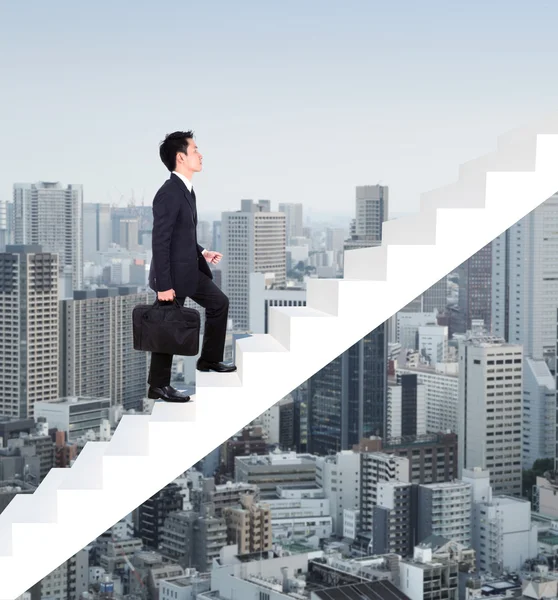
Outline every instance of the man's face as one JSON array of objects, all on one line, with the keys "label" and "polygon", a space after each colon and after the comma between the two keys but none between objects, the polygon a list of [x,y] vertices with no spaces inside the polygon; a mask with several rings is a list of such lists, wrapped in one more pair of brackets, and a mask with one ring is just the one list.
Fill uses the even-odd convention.
[{"label": "man's face", "polygon": [[202,156],[195,142],[192,138],[187,139],[188,144],[187,153],[188,154],[180,152],[177,155],[177,163],[183,165],[187,169],[193,172],[200,172],[202,169]]}]

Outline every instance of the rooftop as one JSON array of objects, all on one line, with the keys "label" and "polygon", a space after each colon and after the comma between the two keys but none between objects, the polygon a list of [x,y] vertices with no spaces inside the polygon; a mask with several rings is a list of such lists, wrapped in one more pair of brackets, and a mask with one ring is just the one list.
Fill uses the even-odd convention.
[{"label": "rooftop", "polygon": [[199,580],[205,580],[210,579],[210,573],[196,573],[193,575],[182,575],[175,577],[167,578],[165,583],[170,583],[176,586],[181,587],[187,587],[192,585],[194,581]]},{"label": "rooftop", "polygon": [[426,484],[422,484],[422,487],[425,487],[429,489],[438,490],[455,489],[470,488],[471,484],[465,482],[459,481],[454,481],[452,482],[441,482]]},{"label": "rooftop", "polygon": [[409,600],[408,596],[404,594],[390,582],[385,580],[364,582],[319,590],[314,590],[315,596],[321,600]]},{"label": "rooftop", "polygon": [[107,401],[110,405],[110,398],[106,397],[98,397],[69,396],[65,397],[61,397],[56,399],[40,401],[35,404],[41,404],[74,405],[79,404],[83,405],[91,403],[96,403],[100,401]]},{"label": "rooftop", "polygon": [[266,455],[236,456],[235,460],[248,465],[260,466],[301,465],[316,465],[316,456],[309,454],[297,454],[293,452],[284,452],[286,453],[280,452],[272,452]]}]

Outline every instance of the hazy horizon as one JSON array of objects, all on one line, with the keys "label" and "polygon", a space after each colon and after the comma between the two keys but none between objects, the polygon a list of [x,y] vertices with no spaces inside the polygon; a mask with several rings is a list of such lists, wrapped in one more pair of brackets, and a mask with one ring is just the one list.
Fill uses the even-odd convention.
[{"label": "hazy horizon", "polygon": [[24,4],[4,3],[0,9],[0,69],[6,91],[0,99],[3,135],[0,139],[0,199],[11,200],[13,182],[45,180],[84,184],[84,202],[116,202],[135,193],[136,202],[148,204],[168,174],[158,157],[158,144],[168,131],[193,128],[204,159],[204,171],[194,177],[200,215],[238,209],[241,198],[268,198],[275,208],[279,202],[301,202],[315,213],[353,214],[355,186],[380,183],[390,187],[390,208],[395,212],[417,211],[419,194],[455,180],[460,163],[495,149],[498,135],[555,109],[558,97],[558,83],[553,75],[557,52],[554,42],[558,5],[542,2],[471,2],[450,7],[442,1],[357,4],[347,11],[332,3],[285,1],[279,5],[249,1],[234,6],[223,2],[206,5],[178,4],[165,11],[158,5],[100,2],[90,6],[61,0],[54,6],[32,0]]}]

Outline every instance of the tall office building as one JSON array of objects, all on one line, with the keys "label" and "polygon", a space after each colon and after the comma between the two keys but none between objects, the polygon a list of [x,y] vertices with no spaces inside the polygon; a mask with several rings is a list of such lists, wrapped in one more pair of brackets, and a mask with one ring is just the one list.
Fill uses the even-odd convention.
[{"label": "tall office building", "polygon": [[139,250],[139,223],[137,218],[123,218],[119,220],[120,230],[120,235],[119,235],[121,247],[133,252]]},{"label": "tall office building", "polygon": [[425,390],[426,412],[426,432],[435,433],[445,431],[457,432],[457,420],[459,388],[459,380],[457,363],[439,364],[435,367],[422,367],[410,368],[406,367],[396,368],[396,374],[416,374],[418,383],[424,386]]},{"label": "tall office building", "polygon": [[[349,449],[363,438],[375,435],[385,436],[386,427],[387,371],[387,325],[383,323],[339,356],[308,380],[307,385],[308,411],[308,450],[316,454],[324,454]],[[377,186],[356,186],[356,217],[351,226],[351,238],[345,241],[345,249],[370,247],[381,244],[382,224],[387,218],[388,208],[388,187]]]},{"label": "tall office building", "polygon": [[524,368],[523,375],[523,463],[524,469],[531,469],[535,461],[539,459],[554,459],[556,449],[556,415],[556,382],[545,361],[541,360],[536,360],[526,357],[523,364]]},{"label": "tall office building", "polygon": [[471,520],[472,502],[471,483],[455,481],[434,484],[420,485],[418,491],[418,513],[421,517],[418,521],[418,539],[419,543],[432,535],[437,535],[464,545],[469,546],[471,542]]},{"label": "tall office building", "polygon": [[316,460],[316,484],[323,489],[325,498],[329,500],[333,531],[336,536],[343,537],[346,510],[355,511],[359,509],[360,495],[360,466],[361,458],[359,453],[351,451],[344,451],[331,455],[320,457]]},{"label": "tall office building", "polygon": [[382,237],[382,223],[388,220],[389,196],[388,187],[379,185],[356,186],[356,214],[350,228],[350,238],[345,241],[345,250],[353,248],[362,248],[380,245]]},{"label": "tall office building", "polygon": [[529,559],[536,558],[538,554],[537,523],[531,519],[531,503],[526,498],[514,498],[502,495],[493,495],[489,482],[489,473],[480,469],[464,470],[463,481],[471,485],[472,499],[472,545],[476,551],[476,568],[482,572],[489,572],[495,568],[512,572],[521,570]]},{"label": "tall office building", "polygon": [[98,252],[105,252],[109,249],[111,241],[111,208],[109,204],[91,203],[84,203],[83,208],[84,222],[85,226],[83,232],[83,249],[84,261],[96,262]]},{"label": "tall office building", "polygon": [[9,238],[8,223],[8,205],[6,201],[0,200],[0,252],[4,252],[6,247],[10,242]]},{"label": "tall office building", "polygon": [[407,305],[402,308],[400,312],[427,313],[431,313],[435,311],[441,313],[445,312],[447,305],[447,297],[448,279],[446,275]]},{"label": "tall office building", "polygon": [[483,320],[487,330],[491,332],[492,288],[492,241],[473,255],[458,267],[457,271],[459,275],[459,293],[458,297],[459,317],[456,324],[458,332],[463,333],[471,329],[473,320]]},{"label": "tall office building", "polygon": [[35,600],[40,598],[67,599],[81,598],[88,593],[89,585],[89,548],[84,548],[38,582],[28,591],[30,600]]},{"label": "tall office building", "polygon": [[303,236],[303,203],[279,203],[278,210],[286,215],[286,237],[287,245],[291,244],[291,239]]},{"label": "tall office building", "polygon": [[34,404],[38,401],[57,399],[59,393],[58,377],[59,365],[58,340],[59,332],[58,275],[58,256],[43,251],[40,245],[10,245],[0,256],[0,329],[3,333],[0,348],[0,414],[12,417],[26,418],[34,416]]},{"label": "tall office building", "polygon": [[344,241],[346,233],[346,230],[342,228],[327,228],[326,231],[325,247],[326,251],[342,252],[344,247]]},{"label": "tall office building", "polygon": [[361,461],[360,470],[360,506],[361,530],[366,535],[372,534],[374,508],[378,502],[379,484],[383,482],[409,482],[409,462],[407,458],[395,456],[391,454],[376,452],[362,452],[360,456]]},{"label": "tall office building", "polygon": [[374,437],[361,440],[360,444],[354,448],[360,452],[381,452],[408,459],[409,472],[407,481],[419,484],[424,484],[448,481],[454,480],[457,476],[457,437],[454,433],[440,434],[417,436],[409,436],[405,438],[396,438],[384,441],[380,438]]},{"label": "tall office building", "polygon": [[389,195],[387,186],[375,185],[356,186],[356,230],[355,232],[357,236],[370,236],[377,240],[381,240],[382,236],[382,223],[388,219],[388,199]]},{"label": "tall office building", "polygon": [[493,258],[492,321],[493,333],[503,338],[510,343],[521,344],[524,348],[524,354],[534,359],[546,359],[550,368],[554,369],[556,310],[558,303],[558,201],[558,194],[555,194],[493,241]]},{"label": "tall office building", "polygon": [[378,484],[377,504],[372,508],[372,525],[373,529],[372,542],[372,552],[377,555],[392,553],[398,554],[403,557],[411,555],[416,542],[417,530],[417,498],[418,486],[408,483],[390,481]]},{"label": "tall office building", "polygon": [[40,182],[34,183],[14,183],[14,240],[16,245],[40,245],[44,252],[56,253],[59,257],[59,271],[67,286],[73,289],[81,289],[83,281],[83,185],[73,184],[65,186],[58,182]]},{"label": "tall office building", "polygon": [[133,345],[132,312],[135,305],[150,303],[150,295],[146,292],[139,292],[136,286],[82,291],[75,291],[73,299],[65,300],[61,303],[61,324],[60,347],[61,364],[60,375],[60,390],[62,396],[110,397],[113,404],[121,404],[126,408],[142,409],[142,400],[145,396],[149,357],[148,353],[135,351]]},{"label": "tall office building", "polygon": [[308,380],[308,451],[315,454],[325,454],[350,449],[363,438],[375,435],[384,435],[386,425],[387,369],[387,340],[384,323],[371,332],[319,371]]},{"label": "tall office building", "polygon": [[251,272],[274,274],[274,287],[281,288],[286,285],[286,245],[285,214],[280,212],[270,212],[269,201],[260,200],[257,205],[251,200],[241,200],[241,211],[222,213],[222,251],[224,255],[221,264],[223,291],[230,299],[229,316],[233,322],[233,330],[246,332],[249,328],[249,278]]},{"label": "tall office building", "polygon": [[180,486],[175,483],[170,483],[138,507],[138,526],[137,536],[141,538],[143,544],[149,548],[158,549],[162,540],[161,538],[165,519],[171,514],[182,510],[184,499]]},{"label": "tall office building", "polygon": [[400,374],[388,380],[386,411],[386,439],[398,438],[412,436],[421,436],[426,434],[426,413],[425,386],[418,383],[416,374]]},{"label": "tall office building", "polygon": [[227,545],[227,527],[224,517],[214,517],[211,505],[204,505],[201,513],[186,510],[172,512],[165,520],[161,536],[161,553],[173,561],[186,568],[194,567],[201,572],[210,572],[213,561],[219,557],[221,549]]},{"label": "tall office building", "polygon": [[266,552],[272,549],[271,511],[269,505],[257,502],[253,495],[245,494],[238,499],[240,506],[228,507],[224,509],[223,514],[227,527],[227,540],[229,544],[237,544],[239,555],[257,552]]},{"label": "tall office building", "polygon": [[443,277],[429,288],[422,294],[422,312],[432,312],[436,310],[441,313],[445,312],[447,305],[447,296],[448,282],[447,275]]},{"label": "tall office building", "polygon": [[221,234],[222,224],[220,220],[219,221],[213,221],[212,236],[212,245],[210,249],[214,251],[221,252],[222,243],[221,240]]},{"label": "tall office building", "polygon": [[212,239],[211,224],[209,221],[199,220],[197,226],[197,238],[198,242],[201,246],[210,250],[216,250],[212,245]]},{"label": "tall office building", "polygon": [[472,333],[459,343],[459,361],[458,452],[459,477],[465,469],[483,468],[490,471],[492,489],[498,494],[522,495],[522,396],[523,374],[523,348],[519,345],[506,343],[503,339],[480,333]]}]

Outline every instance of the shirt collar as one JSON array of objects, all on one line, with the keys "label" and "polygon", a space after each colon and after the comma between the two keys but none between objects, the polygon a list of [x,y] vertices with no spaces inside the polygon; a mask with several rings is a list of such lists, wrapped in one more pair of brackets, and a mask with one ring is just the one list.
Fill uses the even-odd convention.
[{"label": "shirt collar", "polygon": [[175,171],[172,172],[176,175],[183,181],[190,192],[192,191],[192,186],[193,188],[191,181],[186,177],[180,173],[179,173]]}]

